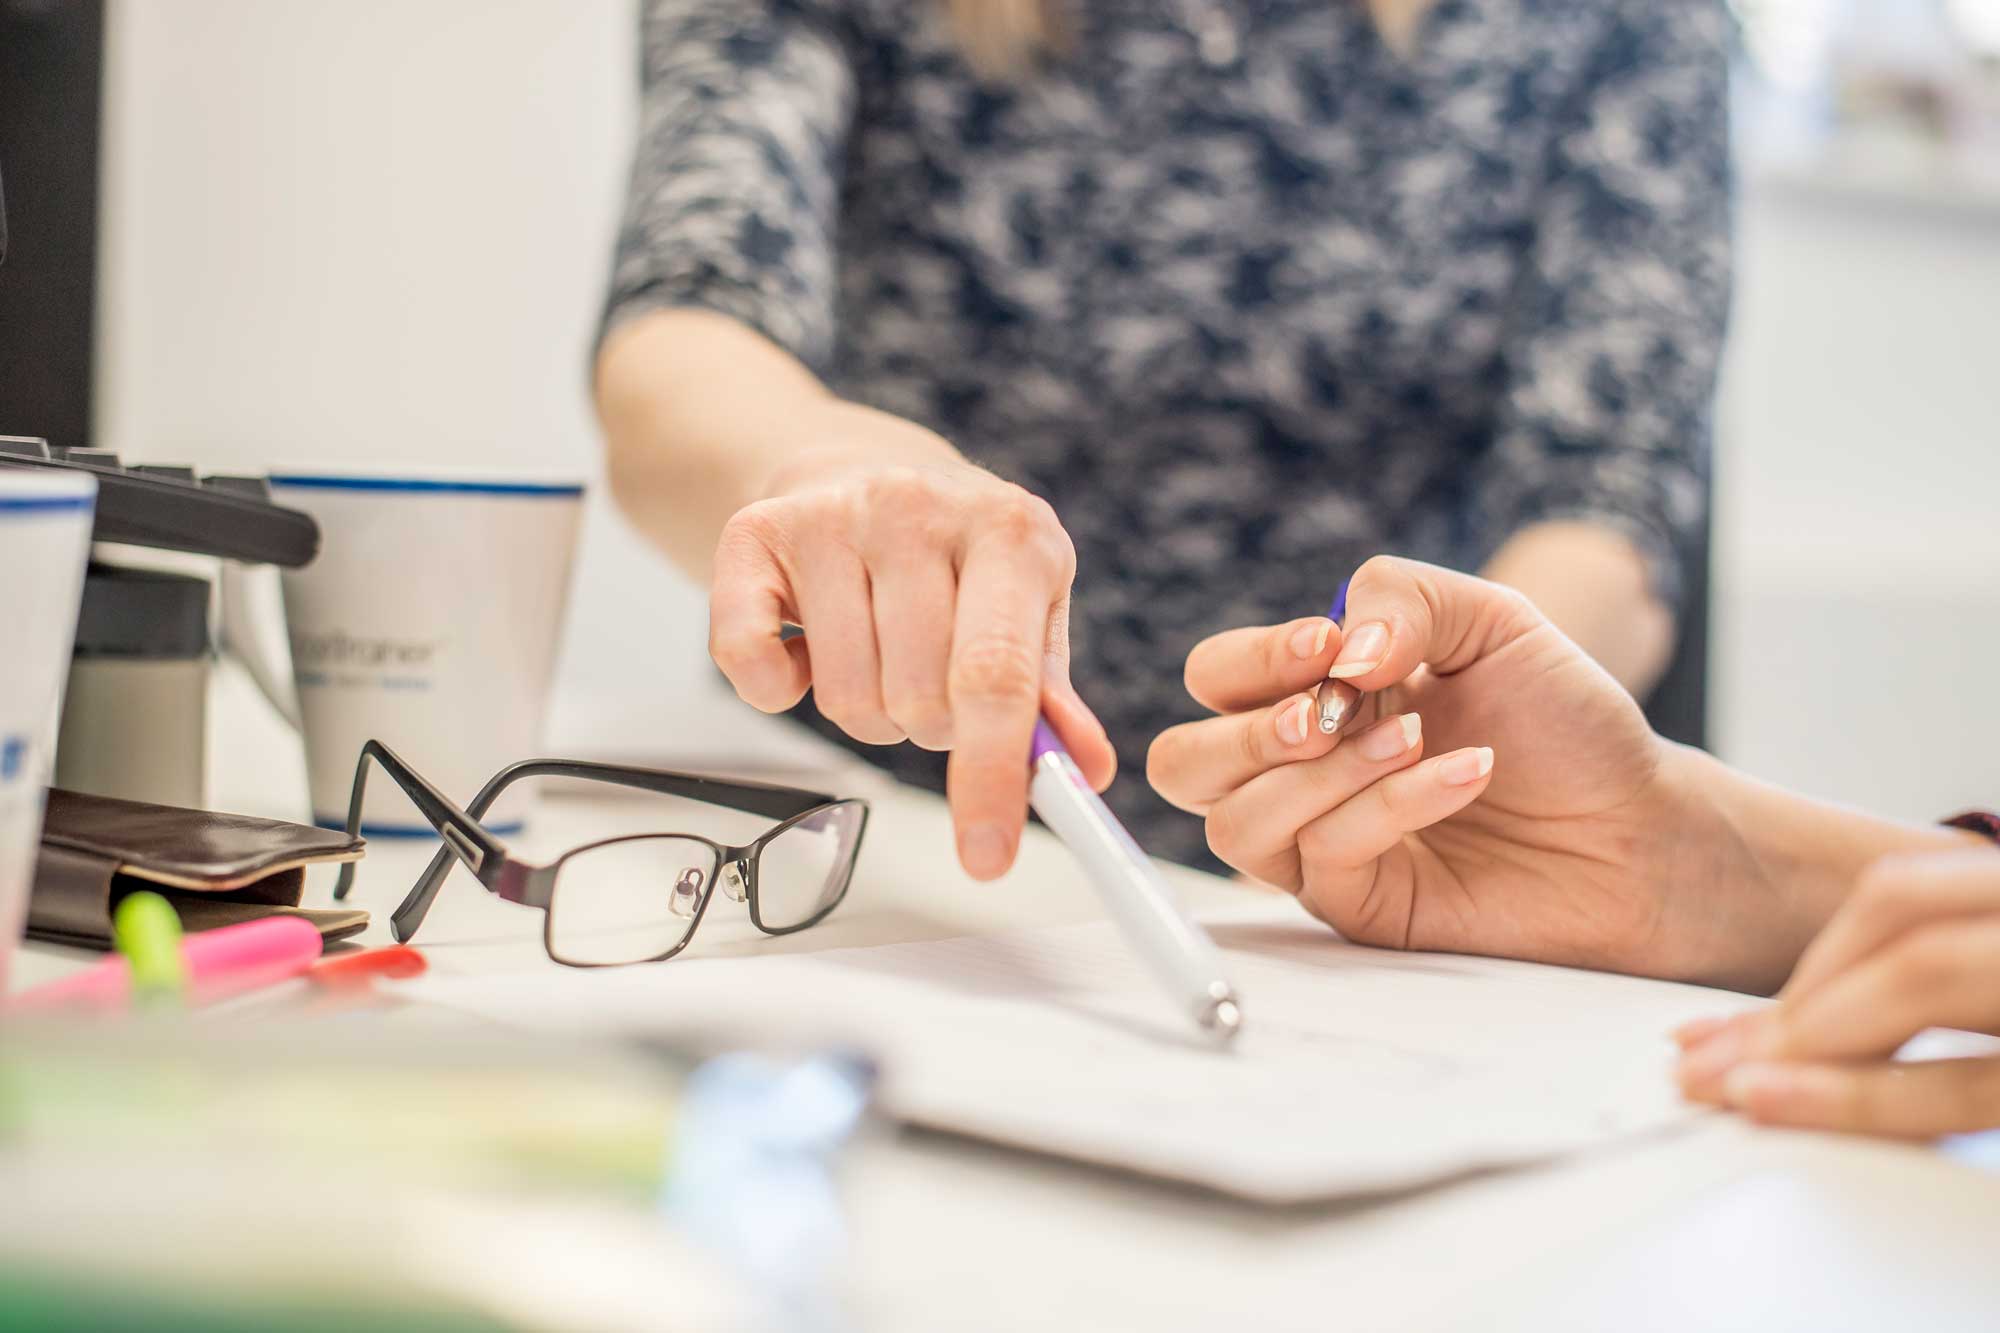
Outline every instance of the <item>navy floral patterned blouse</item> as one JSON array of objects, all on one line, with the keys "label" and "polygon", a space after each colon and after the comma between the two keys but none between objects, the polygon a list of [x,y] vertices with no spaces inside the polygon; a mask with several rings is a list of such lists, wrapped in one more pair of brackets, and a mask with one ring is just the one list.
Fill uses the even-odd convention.
[{"label": "navy floral patterned blouse", "polygon": [[[1679,542],[1702,514],[1709,414],[1729,281],[1725,70],[1730,31],[1720,0],[1437,0],[1404,56],[1384,45],[1362,0],[1075,0],[1063,10],[1067,46],[1012,83],[981,83],[955,48],[941,0],[652,0],[644,6],[641,132],[605,325],[655,307],[702,306],[740,319],[802,358],[840,394],[932,426],[978,462],[1050,499],[1076,543],[1075,679],[1119,746],[1123,770],[1111,802],[1153,852],[1204,863],[1200,822],[1170,810],[1144,787],[1144,749],[1160,729],[1198,714],[1178,682],[1186,650],[1214,630],[1315,613],[1360,559],[1384,551],[1475,569],[1512,533],[1543,520],[1587,519],[1618,527],[1647,554],[1663,597],[1677,596]],[[941,758],[907,747],[863,751],[908,779],[938,782]]]}]

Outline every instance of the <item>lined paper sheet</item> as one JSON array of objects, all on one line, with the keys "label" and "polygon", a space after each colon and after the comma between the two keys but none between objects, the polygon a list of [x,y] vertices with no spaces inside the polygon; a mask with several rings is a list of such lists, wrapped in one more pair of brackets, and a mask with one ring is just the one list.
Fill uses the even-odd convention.
[{"label": "lined paper sheet", "polygon": [[411,997],[533,1027],[647,1033],[710,1048],[737,1043],[852,1043],[882,1059],[886,1109],[907,1121],[1278,1203],[1407,1189],[1481,1169],[1539,1161],[1667,1124],[1689,1114],[1672,1088],[1669,1029],[1688,1018],[1746,1007],[1745,997],[1666,983],[1452,955],[1402,954],[1348,945],[1288,904],[1208,923],[1245,1005],[1245,1027],[1233,1050],[1212,1050],[1158,994],[1108,923],[885,946],[597,971],[419,978],[398,988]]}]

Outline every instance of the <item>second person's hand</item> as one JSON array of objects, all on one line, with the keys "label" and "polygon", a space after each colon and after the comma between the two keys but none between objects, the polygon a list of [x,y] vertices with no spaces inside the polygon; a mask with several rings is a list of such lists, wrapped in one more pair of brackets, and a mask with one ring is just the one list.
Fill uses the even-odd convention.
[{"label": "second person's hand", "polygon": [[1989,844],[1937,852],[1886,857],[1869,869],[1848,901],[1807,950],[1774,1006],[1722,1020],[1697,1020],[1675,1034],[1685,1050],[1679,1074],[1684,1093],[1694,1100],[1733,1107],[1761,1123],[1925,1139],[2000,1127],[2000,1054],[1899,1061],[1897,1054],[1912,1037],[1934,1026],[2000,1034],[2000,856]]},{"label": "second person's hand", "polygon": [[[1797,934],[1771,928],[1783,905],[1707,792],[1705,757],[1667,744],[1651,731],[1631,696],[1519,594],[1487,581],[1410,561],[1379,557],[1363,566],[1351,583],[1345,633],[1309,655],[1308,623],[1228,632],[1197,645],[1185,667],[1190,692],[1220,715],[1163,732],[1149,756],[1149,778],[1168,801],[1206,816],[1211,849],[1239,871],[1294,892],[1308,908],[1354,941],[1399,947],[1490,954],[1769,990],[1790,960],[1773,941]],[[1303,691],[1328,671],[1366,696],[1347,735],[1321,737]]]},{"label": "second person's hand", "polygon": [[[743,699],[767,713],[790,709],[810,687],[820,713],[858,741],[883,745],[909,740],[929,750],[949,750],[948,788],[960,861],[975,878],[992,879],[1012,865],[1025,819],[1031,733],[1039,710],[1047,715],[1088,780],[1101,790],[1113,776],[1116,756],[1103,728],[1069,682],[1068,616],[1075,551],[1050,505],[1026,491],[964,461],[937,436],[904,420],[852,404],[835,403],[800,429],[813,442],[788,459],[760,499],[731,517],[717,545],[711,594],[710,653]],[[804,635],[785,640],[785,624],[801,626]]]}]

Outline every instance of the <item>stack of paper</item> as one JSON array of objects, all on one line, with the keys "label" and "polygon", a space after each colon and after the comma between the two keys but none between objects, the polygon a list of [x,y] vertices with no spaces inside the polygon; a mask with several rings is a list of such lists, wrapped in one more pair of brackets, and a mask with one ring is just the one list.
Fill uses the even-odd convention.
[{"label": "stack of paper", "polygon": [[1156,991],[1106,923],[798,955],[701,961],[603,971],[423,978],[403,988],[413,997],[542,1028],[650,1033],[705,1045],[844,1042],[872,1052],[884,1063],[886,1109],[907,1121],[1278,1203],[1406,1189],[1478,1170],[1537,1161],[1667,1124],[1689,1114],[1672,1089],[1669,1029],[1687,1018],[1745,1007],[1745,997],[1673,984],[1464,956],[1393,953],[1346,944],[1286,903],[1281,910],[1209,922],[1245,1006],[1245,1028],[1233,1050],[1211,1049]]}]

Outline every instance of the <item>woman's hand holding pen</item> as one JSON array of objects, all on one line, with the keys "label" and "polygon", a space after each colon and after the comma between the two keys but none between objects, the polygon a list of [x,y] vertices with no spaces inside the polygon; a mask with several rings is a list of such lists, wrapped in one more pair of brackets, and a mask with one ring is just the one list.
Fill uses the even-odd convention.
[{"label": "woman's hand holding pen", "polygon": [[[1030,737],[1039,711],[1048,717],[1086,778],[1100,790],[1110,782],[1117,760],[1103,728],[1069,683],[1068,610],[1076,557],[1051,506],[1024,490],[966,462],[943,440],[909,421],[831,400],[815,419],[798,427],[814,443],[788,455],[758,500],[729,518],[715,553],[710,652],[743,699],[766,712],[788,710],[811,688],[820,712],[856,739],[878,745],[910,740],[928,749],[951,751],[948,781],[960,860],[978,878],[997,877],[1012,863],[1025,819]],[[803,627],[803,637],[782,639],[786,622]]]},{"label": "woman's hand holding pen", "polygon": [[[1220,716],[1163,732],[1149,756],[1149,778],[1167,800],[1207,817],[1210,847],[1237,870],[1294,892],[1308,908],[1352,940],[1396,947],[1496,954],[1667,977],[1772,987],[1786,964],[1765,917],[1779,911],[1777,894],[1756,887],[1759,872],[1727,821],[1701,797],[1685,771],[1694,760],[1654,735],[1630,695],[1518,594],[1490,582],[1401,559],[1374,559],[1350,583],[1345,634],[1318,620],[1224,633],[1196,646],[1185,669],[1191,693]],[[1362,692],[1338,735],[1320,734],[1306,690],[1315,682]]]}]

